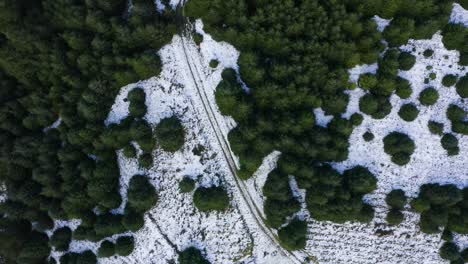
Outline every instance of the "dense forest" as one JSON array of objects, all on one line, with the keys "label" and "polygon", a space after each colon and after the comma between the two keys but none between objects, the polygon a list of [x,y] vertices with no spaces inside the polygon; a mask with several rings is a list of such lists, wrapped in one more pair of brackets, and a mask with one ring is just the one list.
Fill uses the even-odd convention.
[{"label": "dense forest", "polygon": [[[84,1],[70,0],[1,0],[0,5],[0,101],[0,179],[6,186],[8,200],[0,205],[0,255],[6,263],[46,263],[52,246],[59,251],[67,251],[71,240],[85,240],[98,241],[114,234],[137,230],[143,226],[143,213],[157,202],[156,191],[145,175],[136,175],[131,179],[124,214],[111,213],[112,209],[120,207],[121,201],[116,149],[124,149],[125,156],[136,156],[136,151],[130,141],[135,141],[144,154],[139,157],[141,167],[150,167],[152,162],[151,151],[156,145],[173,151],[184,139],[179,122],[177,144],[167,137],[164,127],[177,125],[178,119],[167,125],[162,124],[158,138],[153,137],[153,129],[142,117],[146,114],[145,95],[142,89],[135,89],[129,94],[130,116],[119,124],[103,125],[120,87],[160,74],[161,64],[157,51],[170,40],[175,32],[174,12],[169,9],[158,12],[153,0],[88,0]],[[130,236],[122,236],[114,242],[102,242],[98,257],[131,254],[135,240]],[[61,257],[60,263],[96,263],[96,257],[92,251],[79,253],[69,252]],[[43,231],[53,229],[55,219],[81,219],[81,225],[73,232],[68,228],[58,228],[50,238]]]},{"label": "dense forest", "polygon": [[[204,30],[219,41],[227,41],[240,51],[239,70],[228,69],[222,73],[223,81],[218,85],[215,95],[219,108],[223,114],[232,116],[239,125],[228,134],[232,149],[240,160],[240,176],[245,179],[250,177],[266,155],[277,149],[282,153],[276,170],[270,173],[263,189],[266,199],[264,207],[268,225],[279,229],[280,239],[290,248],[300,248],[300,235],[290,230],[290,225],[300,226],[294,221],[288,224],[289,220],[301,207],[289,188],[289,176],[293,174],[300,188],[306,189],[306,202],[313,219],[338,222],[353,221],[367,222],[373,218],[373,208],[362,201],[362,196],[375,190],[376,179],[366,168],[359,166],[340,174],[326,163],[347,160],[350,135],[354,127],[361,124],[363,117],[356,113],[346,120],[340,115],[345,112],[349,99],[345,92],[358,86],[366,92],[359,102],[360,111],[376,120],[386,117],[392,109],[389,98],[394,94],[406,100],[413,92],[409,81],[398,76],[398,71],[409,71],[417,61],[414,56],[398,48],[410,39],[429,39],[441,29],[445,48],[460,51],[460,65],[468,65],[468,29],[461,24],[449,24],[449,18],[454,0],[364,0],[302,1],[257,0],[229,1],[191,0],[186,3],[185,14],[194,19],[201,18],[204,24]],[[407,135],[395,132],[384,137],[385,151],[398,166],[407,165],[416,146]],[[358,64],[370,64],[375,62],[379,64],[376,74],[362,74],[357,84],[349,83],[347,70]],[[451,109],[448,113],[454,132],[466,135],[466,113],[461,109]],[[433,105],[439,98],[437,91],[429,86],[417,96],[423,106]],[[448,76],[444,83],[451,86],[456,85],[460,98],[466,98],[466,77]],[[450,156],[459,154],[456,139],[451,133],[441,136],[441,143]],[[334,117],[328,127],[316,126],[313,110],[319,107]],[[420,109],[408,103],[398,111],[403,122],[412,122],[417,116]],[[392,204],[388,219],[392,225],[402,221],[401,204]],[[392,20],[382,33],[378,31],[373,15]],[[369,132],[363,135],[367,141],[373,140],[374,136]],[[428,127],[438,129],[439,124],[429,122]],[[424,56],[431,57],[433,50],[425,50]],[[245,82],[248,91],[244,89],[239,79]],[[468,2],[461,1],[461,5],[467,8]],[[200,42],[199,35],[194,40]]]}]

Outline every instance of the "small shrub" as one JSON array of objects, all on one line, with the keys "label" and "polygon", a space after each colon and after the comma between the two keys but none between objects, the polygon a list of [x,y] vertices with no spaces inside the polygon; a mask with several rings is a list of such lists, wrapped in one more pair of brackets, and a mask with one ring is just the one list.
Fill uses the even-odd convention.
[{"label": "small shrub", "polygon": [[98,250],[98,257],[101,258],[105,258],[113,256],[115,253],[115,247],[114,243],[108,240],[106,240],[102,242]]},{"label": "small shrub", "polygon": [[363,117],[362,115],[358,113],[354,113],[351,117],[350,120],[353,125],[353,126],[357,126],[361,125],[363,121]]},{"label": "small shrub", "polygon": [[405,71],[407,71],[411,69],[414,65],[416,61],[416,57],[410,53],[406,52],[401,52],[398,58],[399,65],[399,69]]},{"label": "small shrub", "polygon": [[404,120],[408,122],[414,121],[417,117],[419,113],[419,111],[417,107],[413,104],[404,104],[400,109],[398,113],[400,117]]},{"label": "small shrub", "polygon": [[115,249],[115,253],[121,256],[127,256],[131,254],[134,248],[134,240],[133,236],[121,236],[116,240]]},{"label": "small shrub", "polygon": [[193,37],[195,42],[197,46],[201,46],[200,45],[203,41],[204,38],[203,35],[199,34],[200,33],[197,33],[193,34]]},{"label": "small shrub", "polygon": [[443,148],[446,150],[447,150],[447,154],[450,156],[457,155],[459,154],[458,140],[454,135],[450,134],[445,134],[441,139],[441,143]]},{"label": "small shrub", "polygon": [[410,82],[406,79],[399,77],[398,77],[396,81],[396,94],[402,99],[406,99],[410,97],[412,93],[412,90]]},{"label": "small shrub", "polygon": [[193,190],[195,187],[195,181],[191,178],[187,176],[185,176],[179,183],[179,188],[182,193],[187,193],[193,191]]},{"label": "small shrub", "polygon": [[366,142],[370,142],[371,141],[375,138],[374,134],[368,131],[363,134],[363,138]]},{"label": "small shrub", "polygon": [[441,237],[444,241],[448,242],[452,242],[453,240],[453,234],[450,230],[446,229],[444,229],[443,233],[442,231],[442,235]]},{"label": "small shrub", "polygon": [[457,76],[456,75],[448,74],[449,75],[445,75],[442,80],[442,84],[446,87],[450,87],[456,84],[457,80]]},{"label": "small shrub", "polygon": [[435,104],[439,98],[439,95],[436,89],[435,89],[431,87],[425,89],[420,93],[419,98],[420,101],[422,105],[429,106]]},{"label": "small shrub", "polygon": [[423,53],[424,57],[425,57],[427,58],[432,56],[434,52],[432,49],[426,49]]},{"label": "small shrub", "polygon": [[386,218],[386,222],[390,225],[399,225],[404,220],[404,216],[402,212],[396,209],[391,209],[387,214]]},{"label": "small shrub", "polygon": [[429,74],[429,78],[432,80],[435,80],[437,77],[436,73],[432,72]]},{"label": "small shrub", "polygon": [[195,192],[193,198],[195,206],[201,211],[204,212],[215,210],[216,211],[223,211],[228,207],[229,203],[229,198],[227,192],[221,187],[211,187],[207,188],[203,187],[199,187]]},{"label": "small shrub", "polygon": [[433,134],[440,135],[444,134],[443,133],[444,125],[441,123],[433,121],[429,121],[428,124],[429,131]]},{"label": "small shrub", "polygon": [[180,121],[177,117],[173,116],[173,117],[163,119],[157,126],[155,130],[156,137],[159,145],[163,150],[170,152],[174,152],[178,150],[182,147],[185,142],[185,130]]},{"label": "small shrub", "polygon": [[209,66],[212,68],[217,68],[218,64],[219,66],[219,61],[214,59],[210,61]]},{"label": "small shrub", "polygon": [[187,248],[181,252],[179,254],[178,260],[180,264],[210,264],[210,262],[206,260],[200,251],[200,250],[194,247],[191,247]]},{"label": "small shrub", "polygon": [[278,236],[282,244],[286,249],[291,250],[297,250],[305,248],[306,243],[307,227],[307,222],[295,218],[286,226],[282,228],[278,231]]},{"label": "small shrub", "polygon": [[153,158],[152,154],[148,153],[143,153],[139,158],[139,163],[142,168],[149,169],[153,166]]},{"label": "small shrub", "polygon": [[410,161],[410,157],[412,153],[413,153],[415,149],[415,145],[413,141],[406,135],[398,132],[392,132],[386,136],[383,140],[384,144],[384,151],[392,157],[392,161],[396,164],[402,166],[406,164]]},{"label": "small shrub", "polygon": [[147,111],[147,107],[145,103],[146,97],[144,90],[140,88],[135,88],[129,92],[127,97],[130,103],[129,104],[129,110],[130,116],[137,118],[141,118],[145,115]]},{"label": "small shrub", "polygon": [[456,90],[460,97],[464,98],[468,98],[468,74],[467,74],[461,78],[460,79],[456,85]]},{"label": "small shrub", "polygon": [[391,208],[400,210],[404,208],[404,206],[406,203],[407,199],[403,190],[399,189],[394,189],[396,190],[393,190],[389,193],[388,194],[385,200],[386,202]]},{"label": "small shrub", "polygon": [[123,152],[124,156],[127,158],[135,158],[137,154],[137,150],[135,148],[132,144],[128,144],[128,145],[124,147]]},{"label": "small shrub", "polygon": [[56,230],[52,235],[49,241],[49,245],[54,247],[58,251],[67,251],[71,240],[72,232],[69,227],[64,227]]},{"label": "small shrub", "polygon": [[453,261],[458,259],[461,257],[458,246],[455,244],[451,242],[445,242],[439,250],[440,257],[446,260]]},{"label": "small shrub", "polygon": [[149,181],[147,177],[142,175],[136,175],[131,178],[128,189],[128,205],[137,212],[144,212],[148,210],[154,206],[158,200],[158,196],[154,187]]}]

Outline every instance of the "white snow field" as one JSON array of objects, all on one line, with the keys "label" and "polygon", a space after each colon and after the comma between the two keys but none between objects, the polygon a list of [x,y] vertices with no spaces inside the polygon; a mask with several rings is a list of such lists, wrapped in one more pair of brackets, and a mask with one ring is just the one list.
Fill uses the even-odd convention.
[{"label": "white snow field", "polygon": [[[128,103],[125,99],[131,88],[140,87],[145,90],[148,109],[145,119],[154,127],[161,119],[175,115],[181,119],[186,131],[186,142],[182,149],[173,154],[156,149],[153,153],[155,165],[149,170],[139,169],[136,159],[127,159],[119,152],[120,182],[123,201],[115,213],[122,212],[126,202],[126,194],[129,180],[136,173],[146,173],[159,194],[159,203],[145,215],[145,226],[134,234],[136,243],[134,252],[130,256],[99,259],[99,263],[151,263],[160,264],[177,262],[177,252],[191,246],[199,247],[212,264],[237,263],[280,264],[297,263],[293,258],[285,256],[260,228],[236,185],[227,160],[223,157],[222,147],[217,140],[197,91],[196,82],[201,82],[224,137],[237,125],[232,118],[220,115],[213,93],[221,79],[222,70],[229,67],[238,70],[237,61],[239,54],[232,45],[224,42],[217,42],[204,32],[202,23],[199,19],[194,28],[205,37],[199,48],[188,38],[184,38],[191,61],[198,70],[199,80],[194,80],[183,50],[184,45],[180,36],[174,36],[173,41],[159,51],[163,64],[161,76],[123,87],[114,104],[106,122],[117,123],[128,115]],[[378,190],[364,198],[375,207],[376,213],[374,220],[369,224],[319,222],[312,220],[308,211],[304,207],[298,214],[309,221],[308,243],[305,252],[296,252],[295,256],[303,258],[308,254],[319,263],[340,264],[410,264],[417,263],[432,264],[447,263],[439,257],[438,251],[442,241],[439,235],[427,235],[420,232],[417,224],[419,216],[405,210],[405,222],[393,228],[385,224],[385,215],[388,209],[383,199],[386,193],[395,188],[401,188],[411,197],[416,196],[421,185],[425,183],[453,183],[460,187],[468,186],[468,138],[458,135],[460,151],[458,156],[448,157],[440,144],[440,137],[430,134],[427,125],[428,119],[444,123],[444,132],[450,132],[450,124],[445,115],[447,105],[454,103],[468,110],[468,104],[457,95],[454,87],[447,88],[440,84],[443,76],[448,73],[462,75],[468,70],[457,65],[459,54],[454,51],[448,51],[442,46],[440,34],[436,34],[431,40],[411,41],[401,48],[413,53],[417,58],[417,64],[409,72],[400,72],[401,76],[410,79],[414,94],[404,101],[395,96],[391,96],[392,112],[383,120],[375,120],[364,114],[363,124],[356,128],[350,138],[349,159],[332,165],[341,171],[359,164],[367,166],[378,177]],[[196,178],[200,175],[200,186],[221,185],[227,188],[231,199],[230,208],[225,212],[201,213],[193,206],[192,193],[180,194],[177,183],[185,176]],[[414,141],[417,147],[408,165],[401,167],[393,164],[384,152],[382,138],[393,130],[406,132]],[[275,151],[266,157],[257,172],[244,183],[254,202],[261,210],[263,201],[262,188],[268,174],[276,165],[276,161],[281,153]],[[421,106],[417,98],[420,91],[427,86],[434,86],[439,92],[440,98],[436,104],[430,107]],[[408,123],[398,117],[399,106],[408,102],[416,103],[421,112],[416,120]],[[359,88],[349,92],[350,100],[345,117],[359,111],[358,102],[364,92]],[[79,252],[89,249],[97,251],[100,243],[73,241],[70,250]],[[350,70],[351,81],[356,82],[360,74],[367,72],[375,72],[377,65],[362,65]],[[464,23],[468,20],[467,11],[455,4],[450,21]],[[321,109],[315,109],[318,124],[326,126],[330,119]],[[456,234],[454,239],[462,249],[468,246],[468,237]],[[296,196],[303,202],[305,191],[297,188],[292,176],[290,182]],[[79,221],[56,222],[56,228],[67,225],[72,229],[77,228]],[[364,142],[361,134],[369,130],[376,136],[372,142]],[[432,58],[425,58],[421,53],[428,48],[435,50]],[[424,80],[432,72],[436,73],[436,79],[425,85]],[[219,60],[219,65],[214,69],[208,65],[212,59]],[[383,30],[387,22],[379,18],[375,18],[379,23],[379,29]],[[199,157],[193,150],[200,145],[205,149]],[[179,0],[171,0],[171,6],[176,6]],[[58,257],[62,252],[52,252],[53,256]],[[125,234],[112,236],[112,240]]]}]

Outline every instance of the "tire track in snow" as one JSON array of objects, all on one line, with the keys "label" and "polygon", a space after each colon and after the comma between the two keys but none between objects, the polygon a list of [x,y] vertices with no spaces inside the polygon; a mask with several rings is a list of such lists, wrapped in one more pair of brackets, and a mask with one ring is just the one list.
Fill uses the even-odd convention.
[{"label": "tire track in snow", "polygon": [[[182,47],[184,58],[190,72],[197,94],[199,97],[208,120],[216,138],[216,140],[222,151],[223,156],[227,163],[233,179],[244,203],[249,210],[251,215],[257,224],[259,228],[276,247],[280,253],[294,263],[305,263],[304,258],[289,251],[282,247],[276,234],[265,224],[265,220],[262,216],[258,206],[255,203],[246,185],[237,175],[237,166],[227,141],[219,127],[219,123],[216,117],[215,113],[206,93],[205,89],[203,89],[204,83],[198,68],[189,55],[186,45],[185,38],[190,36],[190,33],[187,29],[187,24],[183,12],[183,8],[179,5],[176,11],[177,21],[177,25],[181,38]],[[318,263],[315,257],[311,256],[305,251],[298,251],[311,258],[314,263]]]}]

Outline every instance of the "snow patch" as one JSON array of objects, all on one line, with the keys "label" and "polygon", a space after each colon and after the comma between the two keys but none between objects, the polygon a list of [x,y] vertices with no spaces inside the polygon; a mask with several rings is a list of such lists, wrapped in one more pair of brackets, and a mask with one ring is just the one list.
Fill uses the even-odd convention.
[{"label": "snow patch", "polygon": [[453,8],[449,21],[451,23],[458,24],[462,24],[467,27],[468,27],[468,10],[464,9],[460,4],[456,3],[454,3]]},{"label": "snow patch", "polygon": [[392,19],[385,19],[380,17],[376,15],[373,18],[374,20],[377,24],[377,29],[379,32],[383,32],[388,25],[390,24]]}]

